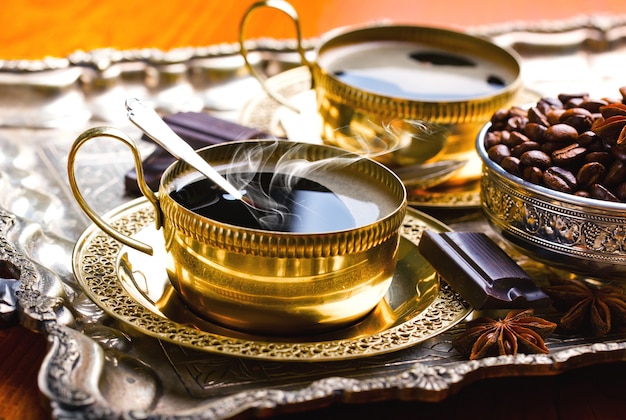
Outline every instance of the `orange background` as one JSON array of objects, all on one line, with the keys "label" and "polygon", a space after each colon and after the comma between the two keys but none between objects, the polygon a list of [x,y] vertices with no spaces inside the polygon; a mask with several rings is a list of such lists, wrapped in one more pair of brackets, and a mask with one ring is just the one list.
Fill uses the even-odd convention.
[{"label": "orange background", "polygon": [[[239,21],[253,0],[194,0],[176,1],[154,0],[92,0],[82,1],[15,0],[3,2],[0,12],[0,59],[34,59],[49,56],[64,57],[78,50],[89,50],[106,47],[121,49],[149,48],[153,47],[166,50],[178,47],[207,45],[224,42],[235,42],[238,38]],[[556,20],[591,14],[626,14],[626,0],[575,0],[523,1],[511,2],[499,0],[448,1],[428,0],[292,0],[291,4],[299,11],[304,38],[316,37],[335,27],[387,19],[395,22],[441,26],[459,29],[469,26],[519,20],[525,21]],[[246,30],[246,38],[270,37],[277,38],[294,38],[293,25],[281,12],[264,9],[252,15]]]}]

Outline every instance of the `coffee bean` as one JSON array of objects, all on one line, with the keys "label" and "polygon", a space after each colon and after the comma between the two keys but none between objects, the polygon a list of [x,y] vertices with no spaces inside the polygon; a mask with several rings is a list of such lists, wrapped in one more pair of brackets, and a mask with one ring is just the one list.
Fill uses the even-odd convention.
[{"label": "coffee bean", "polygon": [[520,144],[512,149],[511,150],[511,155],[519,158],[522,154],[528,151],[533,150],[541,150],[541,145],[538,143],[534,141],[528,141]]},{"label": "coffee bean", "polygon": [[589,192],[591,197],[596,199],[609,201],[616,202],[621,201],[612,193],[605,187],[600,184],[593,184],[590,188]]},{"label": "coffee bean", "polygon": [[494,123],[504,121],[508,119],[509,117],[509,109],[505,108],[502,108],[498,110],[492,115],[491,122]]},{"label": "coffee bean", "polygon": [[518,117],[527,118],[528,114],[528,111],[524,108],[518,106],[514,106],[509,109],[509,117]]},{"label": "coffee bean", "polygon": [[543,97],[538,101],[538,105],[541,104],[545,104],[551,108],[562,108],[563,106],[563,102],[561,102],[558,98],[548,97]]},{"label": "coffee bean", "polygon": [[577,186],[578,186],[576,178],[574,174],[567,170],[559,167],[554,166],[545,170],[543,174],[543,181],[546,186],[554,190],[566,193],[572,193],[578,189]]},{"label": "coffee bean", "polygon": [[526,166],[537,167],[541,169],[544,169],[550,166],[552,163],[550,156],[544,152],[540,150],[530,150],[520,155],[520,162]]},{"label": "coffee bean", "polygon": [[546,131],[544,135],[545,140],[549,142],[557,142],[570,143],[575,142],[577,138],[579,133],[575,128],[569,125],[562,123],[558,123],[549,127]]},{"label": "coffee bean", "polygon": [[583,165],[577,172],[576,177],[579,187],[584,188],[589,188],[592,184],[602,183],[606,170],[605,166],[598,162],[591,162]]},{"label": "coffee bean", "polygon": [[533,107],[529,109],[528,114],[528,123],[537,124],[546,127],[550,126],[547,118],[545,114],[537,107]]},{"label": "coffee bean", "polygon": [[558,99],[562,102],[561,103],[565,104],[571,100],[574,99],[584,99],[588,98],[589,94],[587,93],[582,93],[570,94],[562,93],[558,95],[557,94]]},{"label": "coffee bean", "polygon": [[626,163],[622,161],[615,161],[609,168],[609,169],[604,180],[604,185],[609,186],[613,186],[617,185],[626,180]]},{"label": "coffee bean", "polygon": [[585,162],[597,162],[601,163],[606,167],[611,164],[613,160],[612,159],[611,155],[607,152],[597,152],[593,151],[595,152],[589,152],[585,157]]},{"label": "coffee bean", "polygon": [[498,144],[488,149],[487,153],[490,159],[499,164],[500,164],[505,157],[510,156],[510,149],[506,145],[502,144]]},{"label": "coffee bean", "polygon": [[546,115],[547,119],[550,125],[551,126],[559,123],[560,121],[560,116],[565,112],[564,109],[560,108],[552,108]]},{"label": "coffee bean", "polygon": [[521,176],[520,165],[520,161],[517,157],[511,156],[506,156],[501,162],[501,167],[506,171],[512,174],[517,176]]},{"label": "coffee bean", "polygon": [[521,144],[522,143],[530,141],[528,137],[522,133],[520,132],[514,131],[509,133],[511,134],[505,140],[504,136],[501,141],[501,143],[512,149],[513,148]]},{"label": "coffee bean", "polygon": [[528,118],[524,116],[521,116],[517,115],[508,119],[506,129],[513,132],[518,131],[523,131],[525,126],[528,122]]},{"label": "coffee bean", "polygon": [[486,133],[484,142],[485,148],[487,150],[496,145],[501,143],[502,133],[502,131],[489,131],[491,132]]},{"label": "coffee bean", "polygon": [[580,97],[575,97],[577,98],[572,98],[568,100],[568,101],[564,103],[564,108],[566,109],[570,109],[580,107],[580,105],[583,101],[584,103],[584,99]]},{"label": "coffee bean", "polygon": [[[591,100],[590,99],[583,101],[579,106],[582,108],[586,109],[592,113],[592,114],[596,114],[600,113],[600,109],[602,106],[606,106],[609,102],[602,100]],[[595,120],[595,115],[594,118]]]},{"label": "coffee bean", "polygon": [[580,197],[589,198],[591,197],[588,191],[584,190],[578,190],[573,194]]},{"label": "coffee bean", "polygon": [[560,122],[564,122],[570,118],[577,116],[589,118],[592,118],[592,114],[589,110],[579,107],[573,107],[575,108],[570,108],[561,114],[560,118]]},{"label": "coffee bean", "polygon": [[[590,130],[593,122],[593,118],[591,114],[587,111],[581,108],[572,108],[564,113],[561,117],[560,121],[565,124],[569,125],[576,129],[577,133],[582,133],[586,131]],[[579,112],[568,114],[569,111],[575,111],[582,110],[587,114]],[[565,118],[563,117],[568,116]]]},{"label": "coffee bean", "polygon": [[551,155],[552,160],[555,165],[562,166],[573,166],[583,161],[585,156],[588,150],[576,143],[573,143],[563,148],[553,151]]},{"label": "coffee bean", "polygon": [[[537,102],[536,107],[540,113],[546,116],[546,122],[547,120],[547,116],[550,111],[554,108],[562,107],[561,106],[560,101],[556,100],[560,104],[558,105],[551,105],[547,99],[548,98],[542,98]],[[548,125],[550,124],[548,121]]]},{"label": "coffee bean", "polygon": [[525,167],[522,171],[522,178],[525,180],[534,184],[541,185],[543,182],[543,172],[540,168],[536,167]]},{"label": "coffee bean", "polygon": [[606,146],[599,137],[596,137],[594,141],[586,146],[589,152],[594,152],[607,151],[607,147]]},{"label": "coffee bean", "polygon": [[497,111],[493,115],[491,119],[492,127],[493,130],[502,130],[506,128],[506,124],[509,117],[509,110],[504,108]]},{"label": "coffee bean", "polygon": [[592,131],[587,131],[580,134],[577,139],[577,143],[583,146],[588,146],[595,142],[599,141],[600,140],[596,133]]},{"label": "coffee bean", "polygon": [[542,124],[530,122],[525,125],[524,134],[531,140],[537,142],[544,142],[544,135],[547,130],[547,126]]}]

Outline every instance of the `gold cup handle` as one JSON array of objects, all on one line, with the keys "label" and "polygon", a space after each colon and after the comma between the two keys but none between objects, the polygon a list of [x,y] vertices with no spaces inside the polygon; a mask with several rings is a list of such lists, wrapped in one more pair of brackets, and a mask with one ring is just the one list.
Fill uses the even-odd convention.
[{"label": "gold cup handle", "polygon": [[245,13],[240,23],[239,38],[240,52],[251,75],[258,81],[265,92],[273,99],[282,105],[299,114],[299,109],[292,104],[280,94],[271,90],[267,84],[265,78],[261,76],[254,66],[250,62],[247,49],[245,44],[244,31],[247,20],[254,10],[264,7],[266,7],[278,10],[288,15],[293,20],[295,27],[297,43],[297,50],[301,58],[303,64],[311,70],[311,63],[307,60],[305,50],[302,44],[302,37],[299,17],[294,7],[288,2],[281,0],[264,0],[252,4]]},{"label": "gold cup handle", "polygon": [[69,183],[73,194],[78,204],[89,218],[101,229],[113,238],[126,245],[149,255],[153,255],[153,247],[120,232],[114,228],[100,217],[88,204],[80,191],[76,180],[75,169],[76,156],[80,148],[89,140],[100,137],[109,137],[120,141],[124,143],[130,148],[133,153],[137,176],[137,180],[139,188],[142,193],[151,203],[154,206],[156,227],[158,230],[162,225],[162,216],[157,195],[150,188],[145,181],[140,153],[136,144],[132,138],[120,130],[110,127],[96,127],[87,130],[77,137],[70,150],[68,157],[68,173]]}]

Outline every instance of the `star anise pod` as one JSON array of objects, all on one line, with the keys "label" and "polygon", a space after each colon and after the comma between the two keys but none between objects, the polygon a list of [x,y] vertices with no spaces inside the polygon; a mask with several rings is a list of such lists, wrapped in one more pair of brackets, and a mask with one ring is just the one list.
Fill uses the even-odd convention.
[{"label": "star anise pod", "polygon": [[481,317],[466,323],[466,331],[459,337],[453,341],[452,345],[461,353],[473,360],[489,356],[506,355],[515,355],[519,353],[550,353],[543,340],[556,329],[556,324],[533,315],[533,309],[511,310],[504,319],[495,319],[488,317]]},{"label": "star anise pod", "polygon": [[586,282],[578,280],[564,280],[552,279],[552,285],[543,288],[544,292],[552,299],[554,307],[558,310],[565,312],[559,322],[559,326],[570,331],[588,330],[595,337],[600,337],[610,332],[612,328],[626,324],[626,296],[622,288],[611,285],[604,285],[597,287]]}]

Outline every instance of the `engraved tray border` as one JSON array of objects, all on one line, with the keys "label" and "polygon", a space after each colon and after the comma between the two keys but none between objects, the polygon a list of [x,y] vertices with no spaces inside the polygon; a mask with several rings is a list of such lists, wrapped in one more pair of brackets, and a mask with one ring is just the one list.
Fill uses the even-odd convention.
[{"label": "engraved tray border", "polygon": [[[120,123],[103,112],[72,125],[53,111],[50,124],[42,124],[41,113],[35,118],[6,118],[6,92],[16,80],[26,79],[24,86],[40,93],[42,80],[52,90],[66,87],[55,78],[60,72],[70,74],[74,105],[90,104],[90,110],[105,109],[111,93],[120,86],[113,83],[96,93],[88,81],[111,81],[111,68],[139,63],[167,74],[171,63],[201,63],[196,69],[209,72],[212,65],[204,61],[236,56],[237,46],[223,45],[168,52],[99,50],[66,58],[27,62],[0,61],[0,136],[4,155],[0,172],[0,261],[7,267],[17,268],[19,279],[15,303],[20,323],[47,336],[50,348],[40,369],[39,388],[49,399],[56,418],[113,418],[128,417],[222,419],[240,415],[253,417],[312,409],[331,402],[355,403],[396,399],[423,401],[441,401],[474,381],[488,377],[558,374],[582,366],[626,360],[626,335],[616,334],[595,342],[580,338],[555,337],[548,342],[551,354],[496,357],[465,362],[448,349],[455,330],[407,354],[393,355],[392,359],[368,359],[368,370],[360,365],[356,372],[333,366],[338,375],[328,376],[325,372],[310,374],[310,364],[292,365],[284,369],[303,370],[301,383],[290,376],[266,386],[260,381],[248,387],[205,388],[206,392],[190,402],[168,397],[169,388],[157,390],[154,374],[175,378],[183,371],[171,369],[175,364],[161,364],[146,349],[160,348],[172,357],[178,350],[135,335],[116,326],[83,295],[73,277],[69,257],[77,237],[87,225],[87,221],[69,200],[70,195],[63,175],[67,144],[61,139],[74,136],[86,124],[96,120]],[[491,37],[495,42],[516,48],[530,69],[547,60],[582,60],[596,72],[599,59],[617,59],[612,52],[622,50],[626,39],[626,16],[590,16],[561,22],[515,23],[470,29],[471,33]],[[121,177],[130,164],[109,150],[99,150],[100,168],[83,168],[96,209],[103,212],[129,200],[120,189]],[[285,57],[295,50],[293,41],[263,41],[255,45],[268,62],[278,63],[283,70],[300,64]],[[156,100],[172,86],[150,85],[145,78],[133,87],[150,93],[163,112],[182,110],[183,103]],[[530,72],[530,80],[550,93],[562,91],[564,81]],[[458,230],[484,226],[474,218],[453,219],[448,225]],[[20,110],[31,111],[42,103],[42,97],[28,97]],[[238,358],[215,359],[210,362],[228,367],[230,373]],[[599,79],[616,89],[617,73]],[[566,80],[574,85],[590,81],[584,78]],[[142,384],[143,394],[137,394],[131,383]],[[81,83],[73,78],[78,67]],[[195,86],[195,96],[206,93]],[[147,403],[141,398],[152,389]],[[212,107],[217,115],[226,108]],[[207,110],[209,101],[205,99],[201,107]],[[41,126],[52,127],[50,131],[38,130]],[[129,344],[137,341],[138,349]],[[51,108],[63,106],[55,102]]]}]

